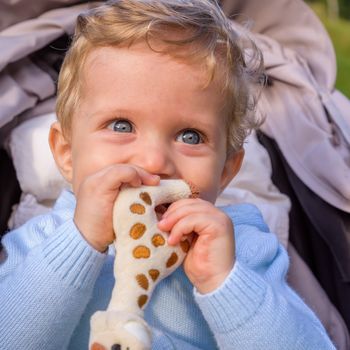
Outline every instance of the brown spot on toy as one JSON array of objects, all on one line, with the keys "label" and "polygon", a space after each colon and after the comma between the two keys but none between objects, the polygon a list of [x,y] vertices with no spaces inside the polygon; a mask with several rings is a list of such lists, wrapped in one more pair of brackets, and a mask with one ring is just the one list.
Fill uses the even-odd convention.
[{"label": "brown spot on toy", "polygon": [[133,256],[138,259],[143,258],[149,258],[150,256],[150,249],[145,246],[139,245],[141,246],[137,246],[133,251]]},{"label": "brown spot on toy", "polygon": [[162,246],[165,244],[165,240],[163,236],[160,234],[155,234],[152,238],[152,243],[155,247]]},{"label": "brown spot on toy", "polygon": [[138,304],[141,309],[146,303],[148,299],[148,296],[146,295],[141,295],[138,299]]},{"label": "brown spot on toy", "polygon": [[107,350],[105,347],[97,343],[93,343],[91,349],[92,350]]},{"label": "brown spot on toy", "polygon": [[140,286],[142,288],[146,290],[148,290],[149,284],[147,277],[143,274],[139,274],[136,276],[136,280]]},{"label": "brown spot on toy", "polygon": [[178,260],[178,256],[174,251],[169,258],[166,263],[166,267],[169,268],[174,265],[177,261]]},{"label": "brown spot on toy", "polygon": [[139,196],[146,204],[150,205],[152,204],[152,200],[150,196],[147,192],[141,192]]},{"label": "brown spot on toy", "polygon": [[144,224],[140,223],[137,223],[133,225],[130,230],[130,235],[134,240],[138,239],[142,237],[146,230],[146,226]]},{"label": "brown spot on toy", "polygon": [[142,215],[145,213],[145,207],[141,204],[137,203],[133,203],[130,207],[130,211],[135,214]]},{"label": "brown spot on toy", "polygon": [[184,240],[186,241],[181,241],[180,244],[181,248],[185,254],[186,253],[188,252],[190,248],[190,244],[188,240]]},{"label": "brown spot on toy", "polygon": [[159,270],[155,269],[150,269],[152,270],[148,270],[150,271],[148,272],[153,281],[156,281],[160,274]]}]

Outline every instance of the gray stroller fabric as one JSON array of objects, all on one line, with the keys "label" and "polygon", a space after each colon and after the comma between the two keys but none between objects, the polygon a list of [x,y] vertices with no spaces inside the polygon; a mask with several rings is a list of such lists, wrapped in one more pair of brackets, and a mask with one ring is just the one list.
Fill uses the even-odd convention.
[{"label": "gray stroller fabric", "polygon": [[292,244],[288,244],[288,255],[289,253],[291,263],[288,275],[288,282],[299,295],[303,296],[305,302],[313,309],[328,331],[331,338],[335,343],[337,349],[350,349],[350,339],[346,329],[346,326],[336,308],[329,302],[329,298],[320,286],[319,283],[303,260],[302,260]]},{"label": "gray stroller fabric", "polygon": [[[64,34],[69,35],[73,34],[76,17],[80,12],[97,4],[98,3],[90,3],[54,9],[42,14],[38,17],[21,22],[4,29],[0,33],[0,82],[0,128],[11,122],[16,118],[21,118],[21,113],[31,110],[41,102],[55,95],[55,83],[56,79],[50,75],[50,62],[47,62],[46,69],[34,62],[31,55],[43,48]],[[0,12],[0,17],[5,16]]]},{"label": "gray stroller fabric", "polygon": [[[324,201],[309,189],[296,175],[289,166],[275,142],[259,131],[259,139],[269,154],[273,168],[272,175],[273,182],[291,201],[292,205],[289,217],[289,242],[293,245],[300,256],[312,271],[329,298],[344,318],[345,323],[349,328],[350,320],[349,296],[350,292],[349,267],[349,253],[350,215],[332,206]],[[310,279],[300,277],[307,272],[302,270],[300,264],[293,266],[293,256],[291,256],[290,274],[294,274],[297,267],[301,285],[297,284],[295,277],[291,282],[294,288],[308,301],[309,293],[303,294],[302,291],[309,288],[312,283]],[[312,300],[316,302],[318,293],[311,293]],[[327,325],[332,325],[329,319]],[[338,349],[340,344],[336,342]],[[348,348],[350,345],[347,338]]]},{"label": "gray stroller fabric", "polygon": [[[251,28],[252,38],[263,51],[266,73],[273,84],[264,90],[258,106],[260,113],[267,117],[260,130],[275,140],[292,169],[309,188],[328,203],[350,214],[350,101],[338,92],[334,92],[334,85],[336,74],[335,54],[330,40],[324,28],[313,12],[301,0],[237,1],[223,1],[223,8],[237,22],[241,24],[249,19],[252,23]],[[238,30],[243,30],[235,24]]]},{"label": "gray stroller fabric", "polygon": [[63,7],[67,7],[71,5],[84,2],[80,0],[2,0],[0,3],[0,30],[7,28],[17,23],[40,16],[43,13],[53,9]]}]

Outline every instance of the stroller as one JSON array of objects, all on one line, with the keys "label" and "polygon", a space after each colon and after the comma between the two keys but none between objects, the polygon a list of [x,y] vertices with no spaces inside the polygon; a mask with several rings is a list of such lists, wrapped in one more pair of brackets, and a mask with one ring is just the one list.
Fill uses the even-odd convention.
[{"label": "stroller", "polygon": [[[252,23],[249,34],[263,52],[268,83],[262,94],[257,111],[267,118],[259,130],[251,135],[246,146],[246,158],[241,172],[219,198],[218,204],[252,201],[260,208],[269,226],[288,250],[292,262],[288,277],[290,284],[316,313],[339,349],[349,349],[350,307],[348,300],[350,290],[350,101],[333,88],[336,71],[334,51],[325,30],[309,8],[300,0],[271,0],[267,3],[256,0],[223,0],[221,5],[238,31],[243,31],[248,18]],[[15,5],[0,4],[0,145],[0,231],[1,235],[33,216],[48,210],[65,184],[51,160],[46,140],[49,125],[54,120],[55,84],[62,61],[73,31],[76,17],[80,12],[102,2],[85,2],[74,0],[38,1],[31,7],[28,1],[18,0]],[[6,258],[6,252],[1,251],[0,260]]]}]

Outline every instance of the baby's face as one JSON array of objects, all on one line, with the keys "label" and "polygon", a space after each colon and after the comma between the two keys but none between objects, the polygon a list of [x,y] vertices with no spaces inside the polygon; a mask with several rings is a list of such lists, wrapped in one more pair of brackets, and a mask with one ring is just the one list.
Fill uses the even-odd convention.
[{"label": "baby's face", "polygon": [[99,48],[90,53],[85,66],[82,99],[78,113],[73,117],[71,136],[72,182],[74,193],[78,190],[80,183],[88,176],[107,166],[118,163],[136,165],[164,179],[181,178],[191,182],[197,186],[203,198],[214,202],[220,189],[230,181],[240,164],[241,153],[227,157],[226,147],[227,135],[223,114],[223,99],[218,85],[214,81],[207,88],[203,88],[207,76],[203,68],[198,66],[182,63],[166,55],[161,55],[152,51],[144,44],[138,44],[127,48]]}]

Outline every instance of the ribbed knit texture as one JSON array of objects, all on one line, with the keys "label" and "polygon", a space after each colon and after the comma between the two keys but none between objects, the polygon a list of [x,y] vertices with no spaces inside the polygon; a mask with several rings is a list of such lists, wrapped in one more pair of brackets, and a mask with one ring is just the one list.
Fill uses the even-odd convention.
[{"label": "ribbed knit texture", "polygon": [[[334,349],[321,324],[305,304],[284,282],[289,258],[274,236],[270,234],[257,209],[249,204],[222,208],[232,218],[235,228],[236,250],[236,263],[230,274],[222,285],[212,293],[201,295],[194,289],[181,268],[158,285],[145,312],[145,317],[153,329],[153,350],[238,349]],[[64,191],[50,214],[35,218],[20,228],[7,234],[2,241],[8,257],[0,266],[0,350],[22,349],[31,350],[58,350],[69,349],[80,350],[87,349],[90,317],[97,309],[106,309],[114,283],[113,272],[114,253],[112,248],[106,255],[95,251],[82,237],[73,222],[75,200],[72,193]]]},{"label": "ribbed knit texture", "polygon": [[[225,282],[219,289],[214,292],[207,295],[203,296],[195,292],[196,299],[211,327],[214,332],[227,333],[247,322],[250,318],[254,316],[257,311],[264,300],[266,289],[265,283],[253,272],[246,269],[238,262],[236,262],[234,269]],[[231,311],[233,307],[239,310],[239,314],[232,319]],[[237,288],[232,288],[233,284]]]}]

